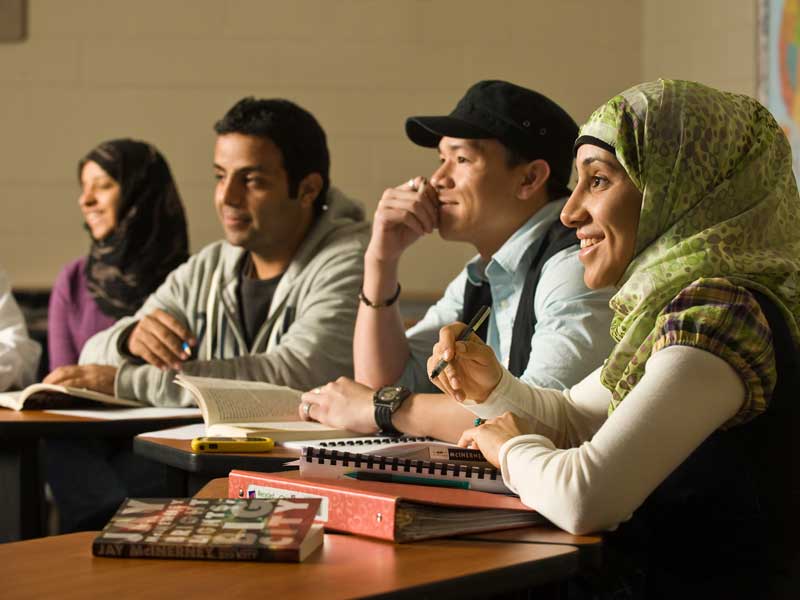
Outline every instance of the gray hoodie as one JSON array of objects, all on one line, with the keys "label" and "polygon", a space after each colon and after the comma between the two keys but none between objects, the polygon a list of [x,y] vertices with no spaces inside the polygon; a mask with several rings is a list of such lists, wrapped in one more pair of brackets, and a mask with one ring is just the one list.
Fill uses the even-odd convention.
[{"label": "gray hoodie", "polygon": [[190,375],[263,381],[305,390],[321,385],[340,376],[352,376],[352,340],[359,292],[363,276],[363,254],[369,239],[370,229],[361,206],[332,187],[328,194],[328,210],[323,212],[312,227],[280,281],[273,297],[268,316],[253,340],[252,348],[247,348],[237,298],[239,264],[246,251],[222,241],[207,246],[173,271],[137,312],[89,339],[81,352],[80,364],[108,364],[118,366],[115,387],[115,395],[158,406],[189,406],[194,403],[190,395],[173,382],[176,371],[162,371],[127,354],[123,347],[128,333],[141,317],[160,308],[183,322],[196,336],[195,359],[184,362],[183,372]]}]

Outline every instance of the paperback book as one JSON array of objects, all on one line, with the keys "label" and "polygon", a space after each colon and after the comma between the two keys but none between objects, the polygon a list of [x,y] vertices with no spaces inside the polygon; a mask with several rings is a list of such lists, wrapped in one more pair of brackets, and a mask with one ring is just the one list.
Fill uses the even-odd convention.
[{"label": "paperback book", "polygon": [[290,499],[201,499],[194,498],[161,499],[127,499],[93,542],[93,555],[107,557],[250,561],[302,561],[323,543],[322,526],[313,524],[321,500],[312,498]]},{"label": "paperback book", "polygon": [[268,437],[277,443],[292,440],[344,437],[355,435],[349,431],[333,428],[319,423],[300,420],[298,409],[302,392],[288,387],[261,382],[188,376],[180,373],[175,380],[176,384],[190,392],[201,410],[206,427],[206,435],[220,437]]},{"label": "paperback book", "polygon": [[37,383],[29,386],[21,391],[0,393],[0,406],[18,411],[28,410],[86,408],[141,407],[141,403],[82,388],[68,387],[53,384]]}]

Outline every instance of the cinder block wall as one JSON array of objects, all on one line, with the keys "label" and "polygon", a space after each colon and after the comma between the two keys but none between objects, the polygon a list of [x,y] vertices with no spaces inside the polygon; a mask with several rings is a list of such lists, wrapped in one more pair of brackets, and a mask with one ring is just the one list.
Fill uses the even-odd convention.
[{"label": "cinder block wall", "polygon": [[647,0],[643,3],[642,56],[642,80],[663,77],[694,80],[722,89],[755,96],[757,92],[757,68],[758,64],[757,41],[757,0]]},{"label": "cinder block wall", "polygon": [[[329,134],[335,184],[362,201],[371,214],[384,188],[432,171],[437,156],[406,141],[402,128],[406,115],[447,113],[468,86],[481,78],[505,78],[541,91],[560,102],[580,123],[603,100],[642,79],[669,72],[747,91],[755,90],[754,72],[725,57],[697,63],[697,56],[734,38],[743,46],[741,35],[754,36],[754,19],[721,0],[666,2],[659,0],[494,0],[140,0],[29,0],[28,40],[17,44],[0,44],[0,259],[16,286],[49,286],[65,261],[85,253],[89,243],[77,207],[76,161],[99,140],[128,135],[156,143],[170,162],[188,212],[193,251],[220,236],[212,205],[212,123],[243,95],[290,97],[315,113]],[[405,291],[437,294],[474,251],[466,245],[444,243],[432,235],[409,250],[400,274]],[[683,14],[697,14],[697,19],[728,19],[728,29],[682,33]],[[701,12],[693,6],[707,2],[712,8]],[[681,52],[667,51],[666,39]]]}]

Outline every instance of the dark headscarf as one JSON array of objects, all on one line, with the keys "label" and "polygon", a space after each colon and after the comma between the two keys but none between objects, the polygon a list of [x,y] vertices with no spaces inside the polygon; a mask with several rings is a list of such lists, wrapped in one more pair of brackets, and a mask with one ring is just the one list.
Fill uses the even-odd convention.
[{"label": "dark headscarf", "polygon": [[86,270],[89,291],[103,312],[117,318],[133,314],[150,294],[162,283],[167,274],[188,258],[188,237],[184,210],[169,168],[163,156],[150,144],[129,139],[119,139],[103,143],[92,150],[79,162],[78,177],[87,161],[94,161],[119,184],[121,189],[116,228],[102,240],[92,240]]}]

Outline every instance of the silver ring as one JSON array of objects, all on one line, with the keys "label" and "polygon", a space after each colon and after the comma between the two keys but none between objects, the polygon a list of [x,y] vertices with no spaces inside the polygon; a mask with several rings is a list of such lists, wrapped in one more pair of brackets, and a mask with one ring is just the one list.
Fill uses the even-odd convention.
[{"label": "silver ring", "polygon": [[413,178],[408,181],[408,184],[412,191],[416,191],[417,189],[415,183],[415,179]]},{"label": "silver ring", "polygon": [[311,417],[310,418],[311,403],[304,403],[302,408],[303,414],[305,418],[310,419]]}]

